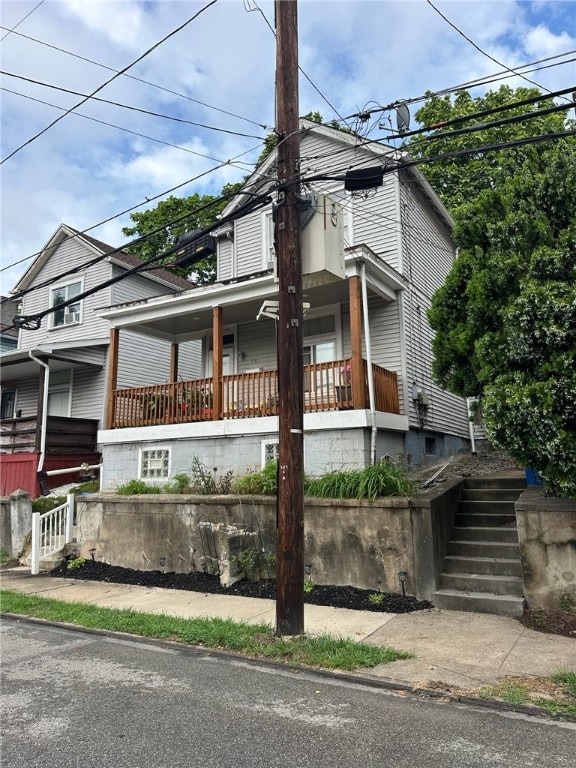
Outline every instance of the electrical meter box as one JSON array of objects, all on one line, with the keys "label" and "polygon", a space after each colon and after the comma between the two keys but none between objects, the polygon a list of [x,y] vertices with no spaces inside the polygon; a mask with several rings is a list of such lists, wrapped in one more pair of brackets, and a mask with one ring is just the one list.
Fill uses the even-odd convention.
[{"label": "electrical meter box", "polygon": [[309,204],[302,210],[301,247],[303,274],[303,284],[305,288],[344,279],[345,271],[344,267],[343,208],[338,202],[327,195],[312,195],[304,201]]}]

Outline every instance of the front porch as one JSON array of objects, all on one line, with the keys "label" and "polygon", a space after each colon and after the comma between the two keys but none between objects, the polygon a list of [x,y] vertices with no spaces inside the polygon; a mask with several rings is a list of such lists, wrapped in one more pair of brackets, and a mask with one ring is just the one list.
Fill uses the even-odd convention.
[{"label": "front porch", "polygon": [[[217,421],[224,419],[240,419],[278,415],[278,374],[277,369],[245,373],[166,383],[154,386],[112,390],[109,410],[108,429]],[[304,366],[304,396],[303,409],[305,413],[313,413],[366,408],[369,398],[368,365],[364,359],[347,358]],[[397,374],[373,363],[371,369],[375,411],[400,415],[400,407]]]}]

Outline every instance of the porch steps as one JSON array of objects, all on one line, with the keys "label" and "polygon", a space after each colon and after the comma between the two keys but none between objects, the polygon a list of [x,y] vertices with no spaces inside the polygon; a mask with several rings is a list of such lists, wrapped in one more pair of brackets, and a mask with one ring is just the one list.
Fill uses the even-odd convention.
[{"label": "porch steps", "polygon": [[434,599],[436,607],[453,610],[478,612],[509,616],[521,616],[524,609],[523,582],[514,503],[525,487],[524,473],[517,472],[503,475],[485,476],[466,478],[455,517],[455,521]]}]

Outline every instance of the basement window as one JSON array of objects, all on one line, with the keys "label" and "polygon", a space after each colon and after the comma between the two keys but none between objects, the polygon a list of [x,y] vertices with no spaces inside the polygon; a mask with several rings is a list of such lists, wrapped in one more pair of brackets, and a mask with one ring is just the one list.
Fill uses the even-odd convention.
[{"label": "basement window", "polygon": [[437,446],[436,445],[436,438],[430,437],[425,437],[425,451],[426,455],[436,455]]},{"label": "basement window", "polygon": [[262,468],[264,468],[268,462],[273,461],[278,461],[279,457],[279,445],[278,441],[262,441],[261,446],[262,451],[261,456],[261,460]]},{"label": "basement window", "polygon": [[169,477],[170,465],[170,449],[143,449],[140,453],[140,478],[144,480],[151,479],[166,479]]}]

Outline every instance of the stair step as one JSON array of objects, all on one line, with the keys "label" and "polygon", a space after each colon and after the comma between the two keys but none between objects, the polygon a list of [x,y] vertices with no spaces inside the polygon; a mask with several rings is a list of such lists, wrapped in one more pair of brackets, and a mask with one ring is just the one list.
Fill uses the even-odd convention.
[{"label": "stair step", "polygon": [[452,533],[453,540],[464,541],[480,541],[518,543],[518,534],[516,528],[500,526],[501,527],[477,526],[468,526],[462,527],[458,526],[454,526]]},{"label": "stair step", "polygon": [[493,488],[518,489],[521,493],[526,487],[526,480],[525,473],[519,471],[509,473],[505,476],[499,475],[488,475],[465,478],[464,485],[465,488]]},{"label": "stair step", "polygon": [[490,592],[495,594],[523,596],[523,579],[519,577],[495,575],[479,573],[462,573],[454,574],[444,572],[440,574],[440,584],[441,588],[459,590],[465,592]]},{"label": "stair step", "polygon": [[521,577],[522,573],[521,562],[519,558],[496,557],[492,556],[474,557],[455,555],[449,555],[444,558],[444,572],[451,574],[486,574],[504,576]]},{"label": "stair step", "polygon": [[473,527],[485,526],[490,527],[509,527],[516,528],[516,516],[515,515],[488,512],[484,513],[479,512],[470,514],[468,513],[457,512],[455,516],[455,525],[458,527],[472,526]]},{"label": "stair step", "polygon": [[463,501],[473,501],[488,502],[492,501],[511,502],[516,502],[523,489],[509,488],[491,488],[463,488],[461,497]]},{"label": "stair step", "polygon": [[447,553],[449,556],[464,557],[491,557],[519,559],[520,553],[518,543],[499,542],[491,541],[464,541],[452,540],[448,542],[448,549]]},{"label": "stair step", "polygon": [[474,500],[460,500],[458,504],[458,513],[474,514],[478,513],[483,514],[506,514],[515,516],[515,502],[511,501],[500,501],[488,500],[484,501]]},{"label": "stair step", "polygon": [[435,607],[449,610],[468,611],[514,617],[521,616],[524,611],[524,597],[481,592],[465,592],[449,589],[439,589],[434,593],[433,602]]}]

